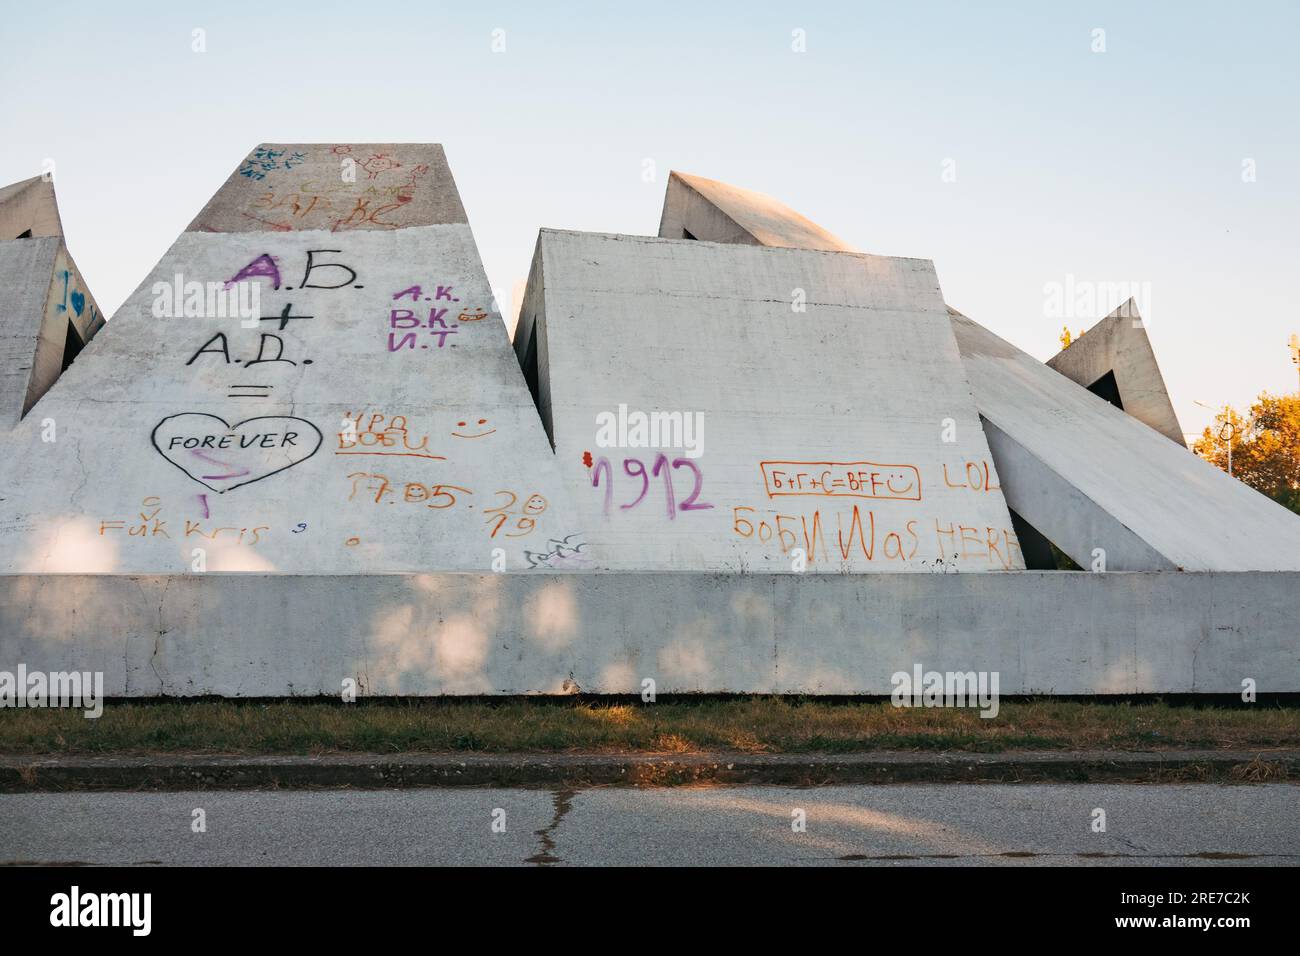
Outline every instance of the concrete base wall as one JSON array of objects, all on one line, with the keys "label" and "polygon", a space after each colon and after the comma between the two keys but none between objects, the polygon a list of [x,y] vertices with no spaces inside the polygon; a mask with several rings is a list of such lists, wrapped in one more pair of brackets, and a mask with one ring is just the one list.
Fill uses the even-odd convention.
[{"label": "concrete base wall", "polygon": [[103,671],[108,696],[204,695],[255,696],[338,694],[346,677],[372,695],[510,694],[582,692],[639,694],[644,678],[655,679],[657,692],[739,692],[888,694],[891,674],[899,670],[998,671],[1002,694],[1238,693],[1248,677],[1265,693],[1300,691],[1300,644],[1295,629],[1300,573],[1106,573],[1025,572],[999,575],[969,574],[839,576],[676,573],[401,574],[375,575],[0,575],[0,669]]}]

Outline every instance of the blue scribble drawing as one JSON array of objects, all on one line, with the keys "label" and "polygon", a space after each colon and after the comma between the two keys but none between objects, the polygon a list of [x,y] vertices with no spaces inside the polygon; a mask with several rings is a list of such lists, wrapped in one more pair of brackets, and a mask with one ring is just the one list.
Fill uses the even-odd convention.
[{"label": "blue scribble drawing", "polygon": [[256,180],[262,180],[266,178],[266,173],[281,169],[289,170],[305,162],[305,154],[301,152],[295,152],[284,159],[286,150],[276,150],[264,148],[257,148],[252,156],[246,159],[237,174]]},{"label": "blue scribble drawing", "polygon": [[63,302],[56,306],[56,312],[67,312],[68,290],[70,275],[69,270],[63,270],[62,274],[64,283]]}]

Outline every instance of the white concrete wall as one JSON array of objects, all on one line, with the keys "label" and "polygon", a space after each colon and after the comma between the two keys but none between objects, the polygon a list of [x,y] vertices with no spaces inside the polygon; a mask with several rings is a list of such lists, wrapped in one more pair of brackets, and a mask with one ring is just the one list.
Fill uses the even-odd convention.
[{"label": "white concrete wall", "polygon": [[[412,200],[380,215],[378,222],[449,219],[424,226],[282,229],[241,216],[250,208],[293,217],[307,195],[329,194],[295,225],[345,215],[374,188],[362,166],[354,192],[327,193],[324,178],[339,175],[340,156],[330,147],[304,146],[304,164],[269,171],[263,181],[235,174],[189,232],[182,235],[115,317],[21,425],[0,442],[0,572],[174,572],[191,570],[199,547],[209,571],[352,573],[425,570],[491,570],[498,555],[508,568],[585,566],[583,539],[501,321],[449,175],[436,147],[403,146],[373,182],[427,168]],[[239,316],[153,314],[175,280],[221,285],[257,262],[262,318],[247,328]],[[241,221],[260,231],[212,232]],[[52,442],[40,424],[49,418],[57,428]],[[372,157],[379,148],[356,146],[357,156]],[[263,201],[271,185],[283,187],[274,199]]]},{"label": "white concrete wall", "polygon": [[891,675],[898,670],[998,671],[1001,694],[1241,693],[1243,679],[1253,678],[1260,693],[1300,692],[1300,651],[1295,626],[1300,574],[1202,574],[1025,572],[1005,575],[937,575],[469,574],[325,576],[203,575],[0,576],[0,669],[103,671],[109,696],[200,695],[261,696],[339,694],[346,677],[372,695],[561,693],[569,680],[588,693],[640,693],[644,678],[654,679],[658,693],[710,691],[888,695]]},{"label": "white concrete wall", "polygon": [[[540,401],[563,473],[587,531],[609,568],[631,570],[792,571],[792,550],[803,547],[813,572],[928,571],[940,565],[981,572],[1024,568],[931,265],[929,261],[543,230],[515,347],[523,355],[535,327],[543,327],[545,344],[539,351]],[[618,415],[622,405],[628,413],[676,412],[703,417],[702,455],[690,460],[677,448],[601,447],[600,414]],[[685,507],[699,477],[697,507]],[[671,461],[671,499],[664,475]]]}]

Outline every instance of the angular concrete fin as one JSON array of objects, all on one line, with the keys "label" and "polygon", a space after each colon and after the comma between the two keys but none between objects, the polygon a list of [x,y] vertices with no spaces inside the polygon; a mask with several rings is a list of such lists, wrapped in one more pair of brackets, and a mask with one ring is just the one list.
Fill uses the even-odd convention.
[{"label": "angular concrete fin", "polygon": [[58,237],[64,235],[52,180],[46,180],[42,175],[0,187],[0,241],[27,238]]},{"label": "angular concrete fin", "polygon": [[1097,394],[1181,446],[1185,446],[1185,440],[1135,301],[1131,298],[1045,363],[1050,367]]},{"label": "angular concrete fin", "polygon": [[549,230],[540,234],[515,343],[553,438],[556,459],[587,533],[612,570],[851,573],[1020,570],[1024,565],[931,263],[927,260]]},{"label": "angular concrete fin", "polygon": [[41,398],[104,325],[104,318],[59,235],[0,242],[0,432],[16,424]]},{"label": "angular concrete fin", "polygon": [[[1046,537],[1083,568],[1093,567],[1101,548],[1109,570],[1300,570],[1300,518],[1188,453],[1145,332],[1131,299],[1053,361],[1054,371],[947,306],[985,434],[1013,520]],[[669,234],[686,218],[678,209],[699,208],[708,189],[723,197],[731,187],[715,183],[692,190],[700,199],[691,199],[692,180],[669,186],[661,235]],[[693,220],[713,229],[714,240],[764,245],[751,230],[726,230],[721,198],[711,215]],[[1128,415],[1088,390],[1087,386],[1105,387],[1109,375]],[[1157,432],[1184,447],[1176,448],[1157,436]]]},{"label": "angular concrete fin", "polygon": [[[206,571],[337,573],[574,569],[591,562],[502,323],[442,149],[422,144],[269,144],[251,152],[105,328],[27,418],[0,440],[0,571],[167,573]],[[397,600],[391,618],[350,618],[345,592],[339,591],[339,625],[369,633],[417,670],[432,649],[403,645],[410,627]],[[493,611],[490,587],[473,607],[448,605],[438,612],[463,622],[446,666],[472,669],[489,636],[474,620]],[[44,440],[38,418],[55,422],[56,440]]]},{"label": "angular concrete fin", "polygon": [[671,171],[658,234],[661,238],[684,239],[778,247],[853,252],[859,251],[784,204],[766,195],[702,177]]},{"label": "angular concrete fin", "polygon": [[1300,570],[1300,517],[1170,441],[1135,418],[1018,349],[960,313],[950,310],[954,332],[999,473],[1008,506],[1086,570],[1103,558],[1105,570],[1269,571]]},{"label": "angular concrete fin", "polygon": [[513,343],[514,351],[552,448],[554,444],[549,368],[549,354],[547,346],[545,323],[537,321],[539,315],[544,314],[543,292],[546,287],[542,255],[541,233],[539,235],[518,314]]}]

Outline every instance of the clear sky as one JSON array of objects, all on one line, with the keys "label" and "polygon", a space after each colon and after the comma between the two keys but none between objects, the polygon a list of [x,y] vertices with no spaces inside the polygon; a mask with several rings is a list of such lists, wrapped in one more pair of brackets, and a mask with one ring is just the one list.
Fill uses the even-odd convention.
[{"label": "clear sky", "polygon": [[[1260,389],[1295,391],[1298,377],[1285,343],[1300,327],[1293,279],[1300,265],[1300,2],[1222,3],[586,3],[275,2],[5,3],[0,82],[0,184],[31,176],[51,157],[69,246],[102,308],[111,315],[255,143],[436,141],[444,144],[493,286],[509,289],[526,275],[538,227],[655,234],[668,170],[678,169],[770,193],[864,251],[934,259],[947,302],[1042,359],[1055,353],[1063,320],[1049,313],[1047,283],[1131,283],[1144,293],[1147,327],[1185,432],[1199,431],[1210,415],[1193,402],[1246,404]],[[1104,301],[1069,325],[1086,328],[1117,302]],[[205,30],[206,53],[192,51],[194,29]],[[806,51],[794,52],[794,30],[804,30]],[[491,50],[497,29],[504,30],[505,51]]]}]

